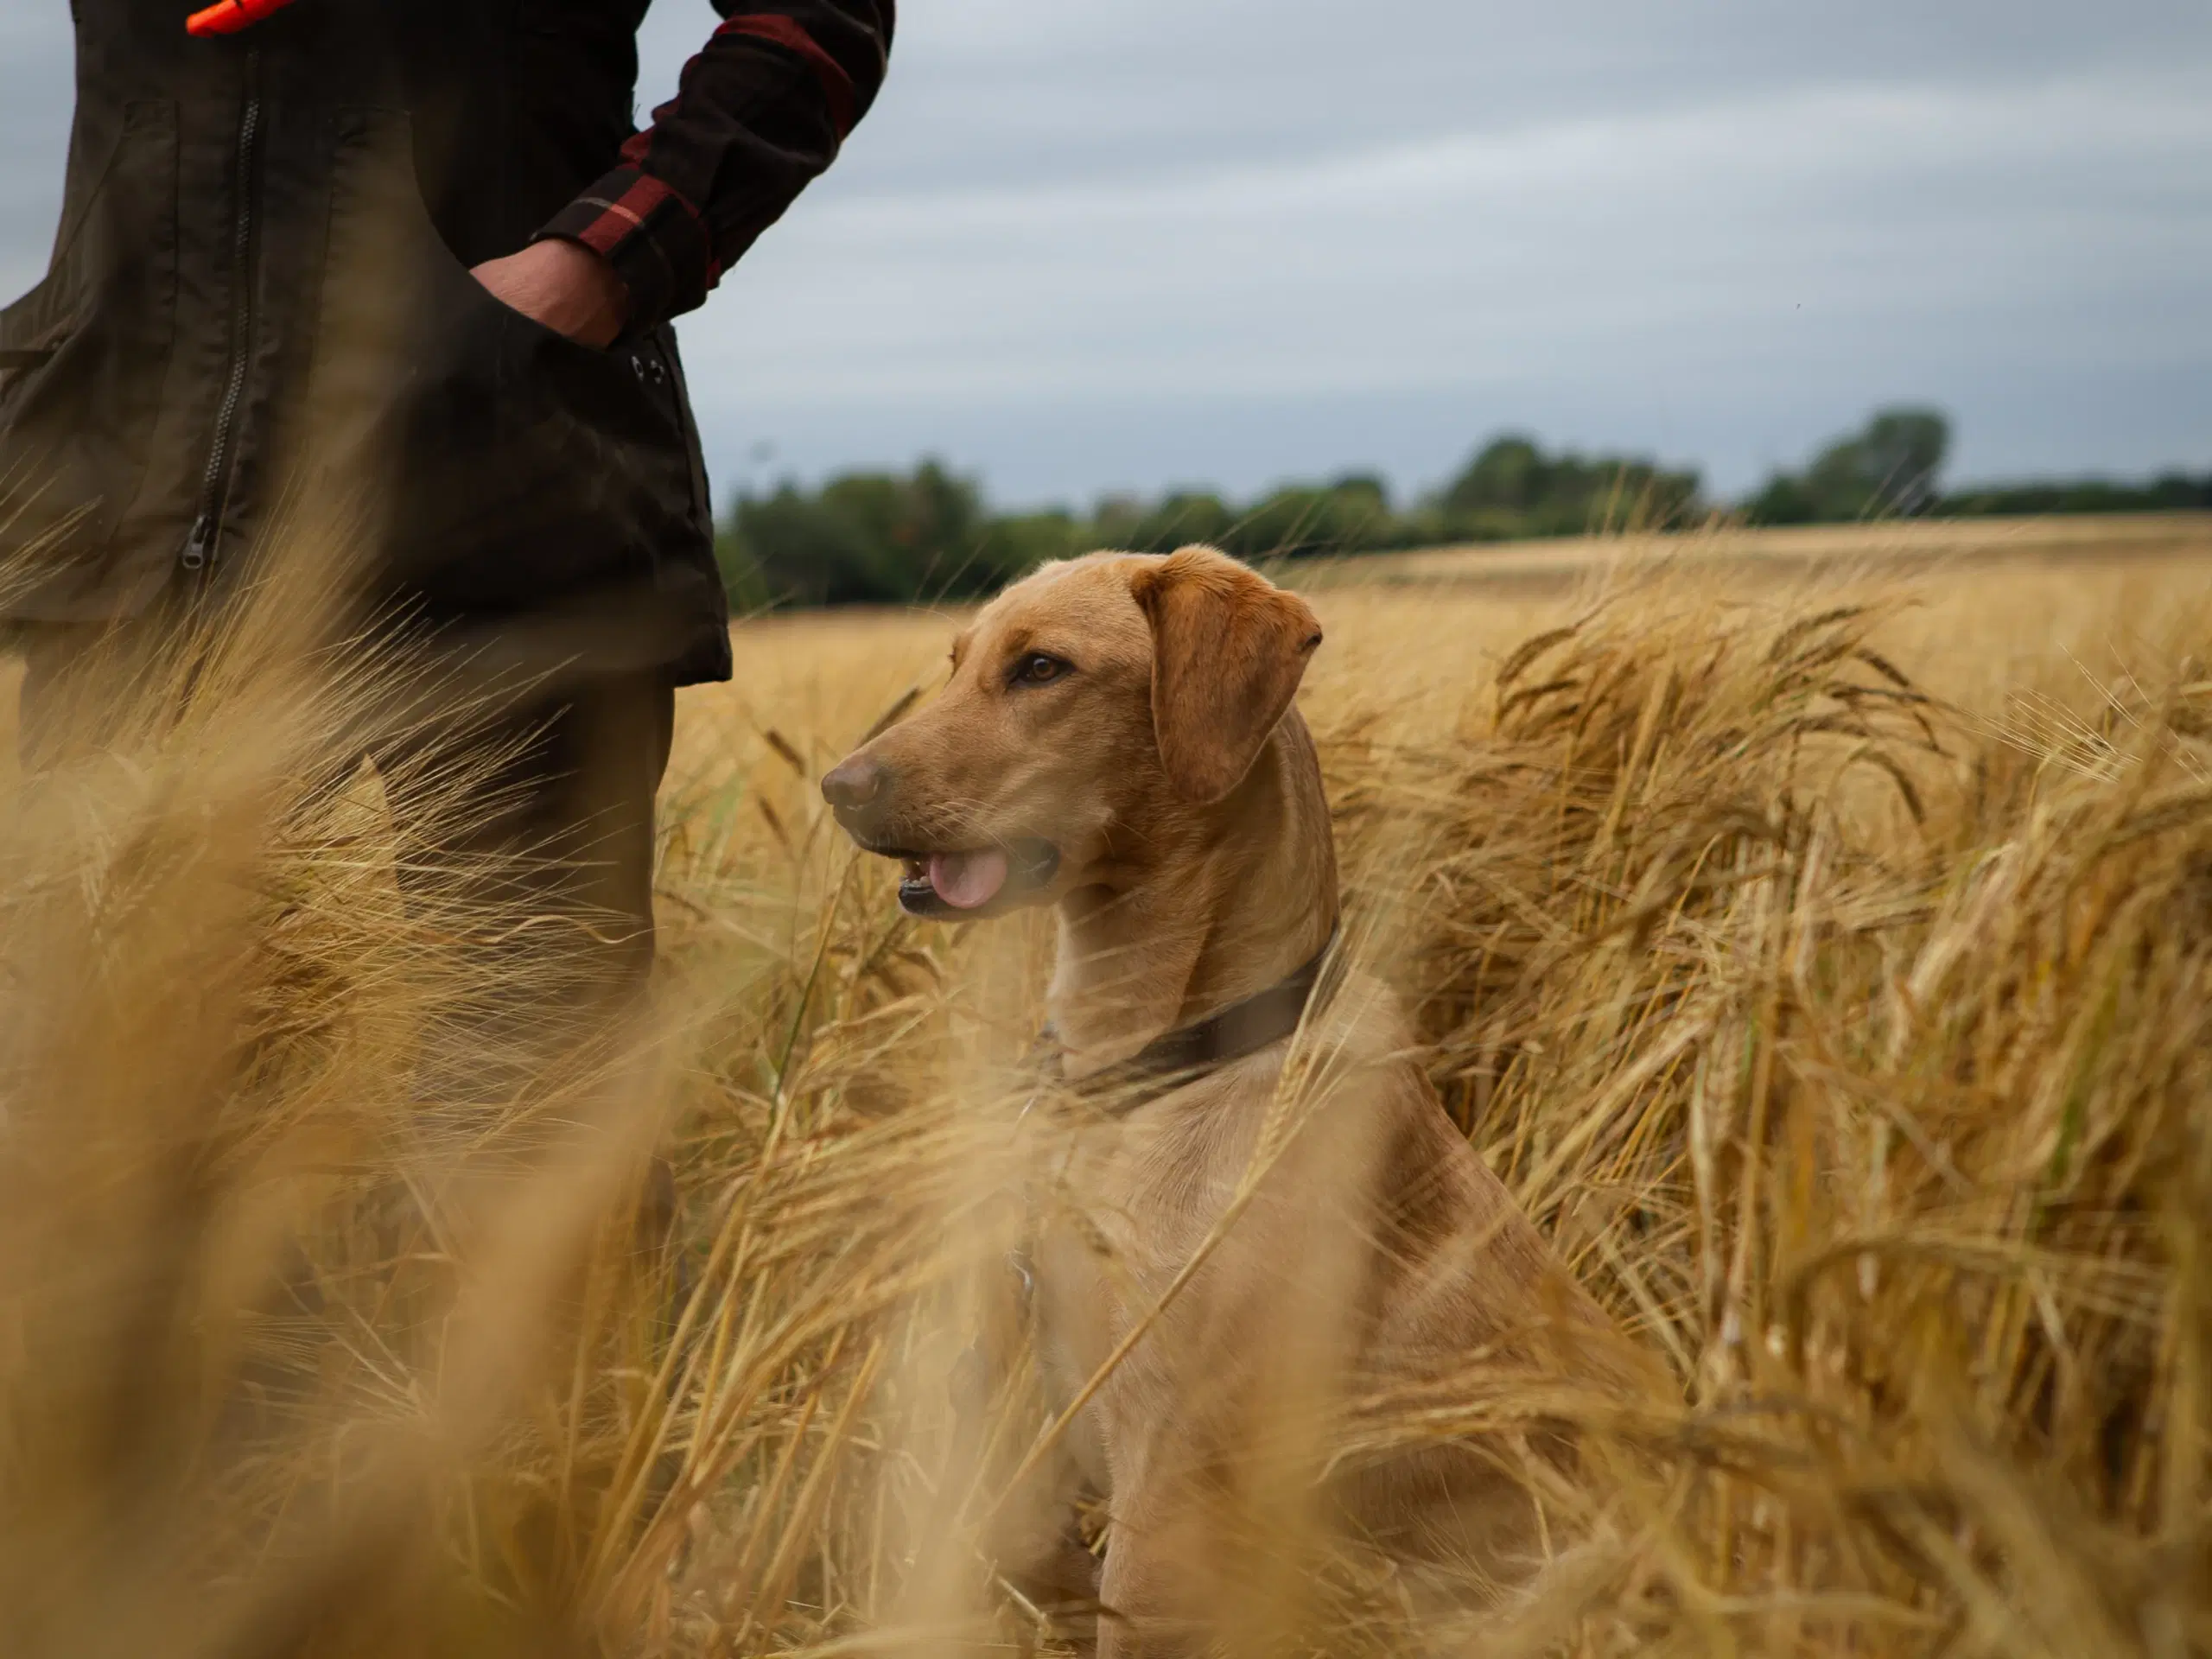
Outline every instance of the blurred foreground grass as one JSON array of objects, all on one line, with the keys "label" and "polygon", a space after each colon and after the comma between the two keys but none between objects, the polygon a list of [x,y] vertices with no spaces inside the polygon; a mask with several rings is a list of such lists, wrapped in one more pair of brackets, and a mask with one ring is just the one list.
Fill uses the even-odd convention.
[{"label": "blurred foreground grass", "polygon": [[[802,616],[741,626],[736,683],[685,694],[664,806],[662,994],[652,1020],[506,1101],[428,1112],[409,1086],[421,1035],[467,976],[438,915],[399,902],[382,804],[389,779],[308,802],[303,760],[349,692],[267,666],[214,683],[194,717],[58,779],[10,783],[0,838],[9,1044],[0,1120],[0,1624],[10,1654],[965,1652],[1035,1645],[1044,1633],[978,1546],[999,1466],[955,1421],[946,1377],[998,1307],[1015,1167],[1007,1070],[1038,1021],[1047,919],[960,934],[899,917],[887,869],[854,859],[813,792],[818,772],[940,671],[944,617]],[[1548,595],[1447,587],[1332,588],[1317,597],[1329,637],[1301,698],[1327,767],[1359,938],[1414,1004],[1447,1107],[1610,1308],[1674,1369],[1680,1414],[1608,1427],[1642,1472],[1607,1496],[1596,1554],[1502,1624],[1420,1624],[1377,1584],[1332,1579],[1300,1639],[1317,1652],[2176,1655],[2212,1650],[2212,565],[2170,559],[1732,583],[1726,568],[1603,572]],[[1347,1447],[1476,1428],[1513,1403],[1379,1395],[1344,1402]],[[681,1213],[672,1243],[639,1224],[652,1146],[672,1148]],[[995,1448],[1019,1451],[1043,1420],[1015,1363],[1002,1380]]]}]

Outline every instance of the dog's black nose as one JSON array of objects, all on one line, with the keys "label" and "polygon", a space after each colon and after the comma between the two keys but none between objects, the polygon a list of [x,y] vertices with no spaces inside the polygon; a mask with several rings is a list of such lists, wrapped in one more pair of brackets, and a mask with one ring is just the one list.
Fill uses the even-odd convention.
[{"label": "dog's black nose", "polygon": [[821,785],[822,796],[832,807],[849,811],[865,808],[877,800],[883,791],[887,773],[880,763],[862,755],[854,755],[825,774]]}]

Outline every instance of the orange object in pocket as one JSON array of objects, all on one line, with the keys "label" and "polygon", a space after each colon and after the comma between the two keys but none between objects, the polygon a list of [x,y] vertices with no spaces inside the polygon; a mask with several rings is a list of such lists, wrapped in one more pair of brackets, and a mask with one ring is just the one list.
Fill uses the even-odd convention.
[{"label": "orange object in pocket", "polygon": [[205,37],[236,33],[283,9],[293,0],[219,0],[191,15],[187,21],[188,32],[195,36]]}]

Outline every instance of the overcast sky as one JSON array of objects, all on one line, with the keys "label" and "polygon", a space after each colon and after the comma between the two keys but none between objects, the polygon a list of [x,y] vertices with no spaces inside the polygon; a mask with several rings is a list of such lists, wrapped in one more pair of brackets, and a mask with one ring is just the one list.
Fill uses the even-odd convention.
[{"label": "overcast sky", "polygon": [[[1955,477],[2212,464],[2212,5],[2196,0],[1364,0],[1356,6],[1252,0],[907,0],[887,92],[838,165],[681,328],[717,484],[940,454],[1016,502],[1198,482],[1248,492],[1284,477],[1379,469],[1407,491],[1433,484],[1498,429],[1700,465],[1717,487],[1738,491],[1889,399],[1933,401],[1959,423]],[[0,51],[0,278],[12,292],[35,277],[54,216],[67,120],[66,0],[5,0]],[[706,0],[654,0],[640,99],[650,106],[715,20]]]}]

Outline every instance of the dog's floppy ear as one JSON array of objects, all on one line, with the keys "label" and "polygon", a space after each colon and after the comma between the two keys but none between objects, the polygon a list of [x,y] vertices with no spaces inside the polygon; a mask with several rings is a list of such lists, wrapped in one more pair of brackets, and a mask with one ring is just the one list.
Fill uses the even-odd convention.
[{"label": "dog's floppy ear", "polygon": [[1159,753],[1168,777],[1180,795],[1209,804],[1224,797],[1242,781],[1293,700],[1310,655],[1322,640],[1320,625],[1303,599],[1276,587],[1247,567],[1208,547],[1186,547],[1161,560],[1145,563],[1131,579],[1131,592],[1149,621],[1154,644],[1151,700]]}]

